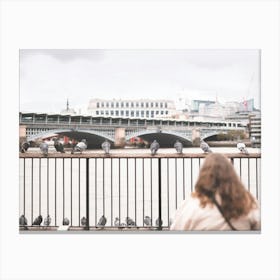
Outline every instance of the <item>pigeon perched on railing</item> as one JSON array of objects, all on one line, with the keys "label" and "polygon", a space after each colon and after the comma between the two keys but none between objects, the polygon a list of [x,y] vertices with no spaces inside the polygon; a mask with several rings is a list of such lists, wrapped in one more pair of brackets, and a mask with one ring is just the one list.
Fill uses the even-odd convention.
[{"label": "pigeon perched on railing", "polygon": [[107,220],[105,216],[103,214],[99,220],[98,225],[97,223],[97,227],[104,227],[106,224]]},{"label": "pigeon perched on railing", "polygon": [[245,143],[238,143],[237,145],[237,149],[238,148],[240,152],[245,154],[248,155],[249,153],[246,147]]},{"label": "pigeon perched on railing", "polygon": [[162,220],[159,220],[159,217],[156,221],[156,225],[157,227],[161,227],[163,223]]},{"label": "pigeon perched on railing", "polygon": [[65,225],[69,225],[70,223],[69,219],[65,217],[63,220],[62,224]]},{"label": "pigeon perched on railing", "polygon": [[126,223],[128,227],[132,226],[136,226],[136,224],[130,217],[126,217]]},{"label": "pigeon perched on railing", "polygon": [[159,148],[160,147],[158,142],[155,140],[151,143],[150,148],[152,156],[153,155],[155,155],[156,154]]},{"label": "pigeon perched on railing", "polygon": [[56,138],[54,141],[54,146],[57,152],[65,153],[63,144]]},{"label": "pigeon perched on railing", "polygon": [[151,226],[151,218],[149,216],[145,216],[144,219],[144,225],[147,226]]},{"label": "pigeon perched on railing", "polygon": [[86,225],[87,227],[87,219],[84,217],[82,217],[81,221],[81,225],[85,227]]},{"label": "pigeon perched on railing", "polygon": [[110,147],[111,145],[107,139],[102,143],[102,145],[101,146],[104,152],[104,153],[108,155],[110,152]]},{"label": "pigeon perched on railing", "polygon": [[86,139],[82,139],[81,142],[77,143],[77,144],[73,149],[71,152],[71,154],[74,154],[74,152],[79,152],[81,153],[87,149],[87,143]]},{"label": "pigeon perched on railing", "polygon": [[28,229],[27,226],[28,222],[26,217],[23,215],[21,215],[19,219],[19,225],[24,227],[24,229]]},{"label": "pigeon perched on railing", "polygon": [[51,218],[50,215],[46,215],[48,216],[44,219],[44,226],[50,226],[51,222]]},{"label": "pigeon perched on railing", "polygon": [[120,227],[120,221],[118,217],[116,217],[114,223],[115,228],[116,227]]},{"label": "pigeon perched on railing", "polygon": [[176,148],[177,153],[182,154],[183,150],[183,144],[177,140],[176,141],[174,145],[175,150]]},{"label": "pigeon perched on railing", "polygon": [[44,156],[47,156],[48,154],[48,144],[45,142],[44,142],[40,144],[40,149]]},{"label": "pigeon perched on railing", "polygon": [[203,151],[205,153],[212,153],[212,152],[209,146],[205,141],[201,140],[200,147]]},{"label": "pigeon perched on railing", "polygon": [[25,153],[28,149],[30,146],[29,142],[23,142],[21,145],[21,153]]},{"label": "pigeon perched on railing", "polygon": [[32,224],[32,225],[36,225],[40,226],[43,220],[42,216],[40,215],[36,218],[35,219]]}]

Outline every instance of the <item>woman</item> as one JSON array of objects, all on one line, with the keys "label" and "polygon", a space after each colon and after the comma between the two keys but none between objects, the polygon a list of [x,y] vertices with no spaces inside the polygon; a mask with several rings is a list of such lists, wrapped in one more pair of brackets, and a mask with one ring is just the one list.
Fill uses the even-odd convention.
[{"label": "woman", "polygon": [[260,213],[258,203],[250,193],[244,187],[234,169],[229,159],[220,154],[214,153],[207,156],[200,171],[199,177],[195,186],[195,190],[188,199],[185,200],[181,206],[177,210],[175,214],[174,221],[170,228],[172,230],[260,230]]}]

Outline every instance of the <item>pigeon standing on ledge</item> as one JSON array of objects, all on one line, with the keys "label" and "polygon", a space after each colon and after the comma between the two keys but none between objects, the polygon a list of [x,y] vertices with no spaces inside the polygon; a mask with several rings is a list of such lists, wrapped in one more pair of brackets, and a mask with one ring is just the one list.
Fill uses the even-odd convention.
[{"label": "pigeon standing on ledge", "polygon": [[60,142],[59,141],[56,137],[54,141],[54,146],[57,152],[65,153],[63,144]]},{"label": "pigeon standing on ledge", "polygon": [[30,146],[29,142],[23,142],[21,145],[21,153],[25,153],[28,149]]},{"label": "pigeon standing on ledge", "polygon": [[63,220],[63,223],[61,224],[65,225],[69,225],[70,223],[69,219],[65,217]]},{"label": "pigeon standing on ledge", "polygon": [[43,220],[42,216],[40,215],[33,221],[32,225],[36,225],[40,226]]},{"label": "pigeon standing on ledge", "polygon": [[27,226],[28,223],[26,217],[23,215],[21,215],[19,219],[19,225],[25,227],[23,228],[27,230],[28,229]]},{"label": "pigeon standing on ledge", "polygon": [[47,156],[48,154],[48,144],[45,142],[44,142],[40,144],[40,149],[44,156]]},{"label": "pigeon standing on ledge", "polygon": [[151,145],[150,148],[152,156],[153,154],[154,156],[157,152],[159,148],[160,147],[158,142],[155,140],[154,140]]},{"label": "pigeon standing on ledge", "polygon": [[77,143],[77,144],[73,149],[71,152],[71,154],[74,154],[74,152],[79,152],[81,153],[87,149],[87,143],[86,139],[82,139],[81,142]]},{"label": "pigeon standing on ledge", "polygon": [[87,219],[84,217],[82,217],[81,221],[81,225],[85,227],[86,225],[87,227]]},{"label": "pigeon standing on ledge", "polygon": [[212,153],[212,152],[209,146],[205,141],[201,140],[200,148],[202,149],[204,153]]},{"label": "pigeon standing on ledge", "polygon": [[144,219],[144,225],[147,226],[151,226],[151,218],[149,216],[145,216]]},{"label": "pigeon standing on ledge", "polygon": [[111,145],[107,139],[102,143],[102,145],[101,146],[104,152],[104,153],[108,155],[110,152],[110,147]]},{"label": "pigeon standing on ledge", "polygon": [[99,220],[98,225],[97,223],[97,227],[104,227],[107,221],[107,219],[106,218],[103,214]]},{"label": "pigeon standing on ledge", "polygon": [[237,147],[241,153],[243,153],[247,155],[250,153],[248,151],[245,144],[243,143],[239,143],[238,142]]},{"label": "pigeon standing on ledge", "polygon": [[174,145],[175,150],[176,148],[177,153],[182,154],[183,150],[183,144],[177,140],[176,141]]},{"label": "pigeon standing on ledge", "polygon": [[46,215],[48,216],[44,219],[44,226],[50,226],[51,222],[51,218],[50,215]]},{"label": "pigeon standing on ledge", "polygon": [[136,226],[136,224],[130,217],[126,217],[126,223],[128,227],[132,226]]}]

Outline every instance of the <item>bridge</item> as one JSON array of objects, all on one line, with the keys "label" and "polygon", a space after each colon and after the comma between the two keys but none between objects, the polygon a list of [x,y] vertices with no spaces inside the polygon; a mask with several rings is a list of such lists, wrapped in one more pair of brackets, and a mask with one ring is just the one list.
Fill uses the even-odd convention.
[{"label": "bridge", "polygon": [[127,141],[138,136],[145,141],[150,142],[156,138],[162,147],[170,147],[177,140],[181,141],[184,146],[192,146],[198,139],[202,139],[206,140],[210,137],[223,133],[227,133],[230,131],[243,131],[246,129],[239,122],[225,121],[197,121],[193,120],[161,119],[130,118],[110,117],[96,117],[81,115],[70,115],[37,113],[25,113],[19,112],[20,138],[29,141],[35,141],[39,139],[49,138],[56,135],[67,136],[73,139],[80,140],[84,138],[88,140],[89,148],[100,147],[101,143],[106,139],[116,147],[123,147]]}]

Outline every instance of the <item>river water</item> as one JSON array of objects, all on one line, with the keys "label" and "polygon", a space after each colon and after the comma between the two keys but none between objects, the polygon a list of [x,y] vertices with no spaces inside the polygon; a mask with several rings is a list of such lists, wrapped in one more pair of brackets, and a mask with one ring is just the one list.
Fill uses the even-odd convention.
[{"label": "river water", "polygon": [[[95,226],[102,215],[106,216],[107,220],[106,227],[114,226],[114,221],[117,216],[123,224],[127,216],[132,218],[139,227],[143,226],[143,220],[145,216],[151,217],[153,227],[158,216],[159,200],[159,190],[158,159],[145,159],[91,158],[89,162],[89,192],[90,226]],[[19,214],[25,214],[30,226],[33,219],[41,213],[44,218],[49,214],[52,220],[50,225],[54,226],[61,225],[64,217],[68,218],[73,226],[79,226],[81,218],[86,215],[86,160],[77,158],[67,159],[42,158],[26,159],[20,158],[20,191]],[[187,195],[193,191],[194,187],[203,159],[175,158],[165,159],[164,157],[161,161],[161,203],[163,226],[167,226],[176,209]],[[259,199],[260,193],[260,159],[252,159],[243,158],[234,160],[234,167],[245,187],[255,196]],[[128,148],[111,150],[115,154],[150,154],[150,149],[134,149]],[[213,147],[211,151],[222,153],[238,153],[237,148],[227,148]],[[201,153],[201,148],[185,148],[183,153]],[[175,149],[159,149],[158,153],[169,154],[174,153]],[[249,153],[261,153],[259,148],[248,148]],[[97,153],[104,154],[102,150],[89,150],[85,153]],[[31,148],[28,152],[40,152],[38,148]],[[48,153],[55,153],[54,148],[50,148]]]}]

